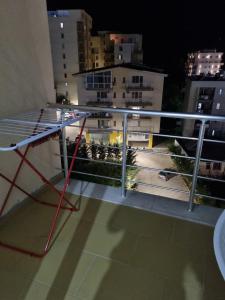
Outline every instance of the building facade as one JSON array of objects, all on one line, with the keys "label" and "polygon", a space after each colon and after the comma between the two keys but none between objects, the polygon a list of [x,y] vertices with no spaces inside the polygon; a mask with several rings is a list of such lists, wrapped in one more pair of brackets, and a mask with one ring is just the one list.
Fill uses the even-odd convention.
[{"label": "building facade", "polygon": [[92,68],[100,68],[110,66],[116,64],[126,63],[141,64],[143,63],[142,37],[142,35],[138,34],[121,34],[113,33],[105,31],[99,31],[97,36],[91,37],[92,51]]},{"label": "building facade", "polygon": [[[55,98],[50,43],[48,28],[47,8],[45,0],[35,1],[19,1],[9,0],[0,2],[1,26],[0,68],[5,71],[0,73],[0,93],[1,101],[0,118],[29,111],[33,111],[45,107],[47,103],[55,103]],[[30,149],[29,158],[49,180],[60,172],[56,169],[61,165],[60,160],[52,153],[59,153],[59,145],[52,141],[41,144],[37,147]],[[23,187],[30,193],[37,191],[43,185],[42,181],[38,180],[36,174],[24,165],[16,182]],[[20,161],[14,151],[9,152],[0,152],[0,171],[9,178],[13,178]],[[13,190],[7,205],[5,212],[9,211],[13,207],[28,197],[18,190]],[[10,185],[0,176],[0,205],[1,207]],[[24,148],[20,150],[24,153]]]},{"label": "building facade", "polygon": [[[74,74],[77,82],[79,105],[104,106],[117,108],[142,109],[161,110],[164,79],[166,74],[155,71],[143,66],[138,66],[131,64],[124,64],[115,66],[102,68],[98,70],[92,70],[85,72]],[[122,124],[123,120],[121,116],[117,114],[103,113],[92,114],[87,121],[87,127],[91,127],[87,132],[87,140],[102,140],[107,143],[118,143],[122,142],[122,132],[117,130],[122,130]],[[128,117],[128,143],[133,144],[140,142],[147,144],[152,142],[152,137],[149,133],[154,132],[158,133],[160,130],[160,118],[157,117],[153,118],[141,116],[137,114],[133,114]],[[111,129],[110,133],[108,129]]]},{"label": "building facade", "polygon": [[[205,77],[204,80],[198,79],[188,79],[186,84],[185,99],[185,106],[184,108],[185,112],[217,115],[225,115],[225,80],[221,78],[209,78]],[[220,138],[225,137],[225,123],[221,122],[211,122],[206,125],[206,134],[210,137],[216,137]],[[198,134],[199,123],[192,120],[184,120],[183,135],[190,136]]]},{"label": "building facade", "polygon": [[218,52],[215,50],[199,50],[199,51],[191,53],[188,54],[188,57],[186,65],[186,73],[188,76],[199,75],[203,74],[206,75],[211,74],[209,75],[214,75],[218,73],[219,73],[223,64],[222,61],[223,52]]},{"label": "building facade", "polygon": [[65,98],[69,99],[72,104],[78,104],[76,87],[72,73],[80,72],[92,68],[91,51],[90,42],[91,44],[91,38],[92,18],[83,10],[59,10],[55,11],[48,11],[48,17],[52,54],[54,75],[55,87],[57,96],[65,96]]}]

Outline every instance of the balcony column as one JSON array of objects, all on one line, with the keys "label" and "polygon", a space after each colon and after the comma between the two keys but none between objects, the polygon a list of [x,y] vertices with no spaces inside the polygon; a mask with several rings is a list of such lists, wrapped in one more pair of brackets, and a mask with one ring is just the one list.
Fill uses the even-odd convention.
[{"label": "balcony column", "polygon": [[123,139],[122,156],[122,170],[121,187],[121,194],[122,198],[125,198],[126,196],[126,160],[127,144],[126,146],[127,140],[127,125],[128,127],[127,118],[128,113],[124,113],[123,122]]},{"label": "balcony column", "polygon": [[205,120],[202,120],[201,126],[200,128],[198,140],[196,152],[194,169],[193,173],[191,190],[189,198],[189,202],[188,211],[191,212],[193,207],[193,202],[194,200],[196,187],[197,183],[199,168],[200,161],[202,150],[204,137],[205,131]]}]

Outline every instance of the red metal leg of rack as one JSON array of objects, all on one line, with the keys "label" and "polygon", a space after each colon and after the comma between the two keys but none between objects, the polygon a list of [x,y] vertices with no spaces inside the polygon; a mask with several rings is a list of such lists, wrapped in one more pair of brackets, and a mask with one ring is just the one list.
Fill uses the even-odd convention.
[{"label": "red metal leg of rack", "polygon": [[[23,160],[23,162],[27,164],[39,177],[42,181],[46,184],[55,192],[60,196],[61,196],[61,192],[55,188],[55,187],[41,172],[26,158],[24,156],[17,148],[16,150],[14,150]],[[67,199],[66,198],[64,194],[64,198],[67,203],[75,210],[77,210],[71,202]]]},{"label": "red metal leg of rack", "polygon": [[[43,201],[40,200],[35,197],[31,194],[26,191],[17,184],[11,180],[3,174],[0,171],[0,177],[1,177],[6,181],[10,183],[11,183],[12,186],[14,186],[26,195],[36,202],[37,202],[44,205],[53,207],[57,207],[57,205],[55,204]],[[66,210],[75,211],[74,208],[70,207],[62,206],[61,208]]]}]

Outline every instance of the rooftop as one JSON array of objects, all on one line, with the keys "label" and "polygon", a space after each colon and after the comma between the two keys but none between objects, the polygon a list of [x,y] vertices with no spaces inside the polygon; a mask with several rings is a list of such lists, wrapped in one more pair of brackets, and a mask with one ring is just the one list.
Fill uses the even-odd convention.
[{"label": "rooftop", "polygon": [[152,72],[159,73],[163,75],[166,75],[162,69],[152,68],[148,66],[141,64],[124,63],[122,64],[114,65],[106,67],[104,67],[96,69],[92,69],[85,71],[72,74],[75,76],[81,74],[89,73],[98,72],[105,70],[113,69],[118,68],[126,68],[136,70]]},{"label": "rooftop", "polygon": [[[80,210],[70,217],[48,254],[42,259],[30,257],[1,248],[0,262],[1,266],[0,278],[1,282],[1,299],[24,299],[28,300],[53,299],[83,300],[130,299],[180,300],[185,299],[201,300],[205,299],[222,300],[225,295],[225,286],[217,266],[213,249],[213,231],[212,227],[186,221],[127,206],[109,203],[91,198],[68,194],[69,200],[79,203]],[[46,236],[46,223],[52,215],[52,208],[41,205],[32,201],[27,201],[5,218],[0,228],[1,237],[18,245],[26,243],[29,248],[37,247]],[[46,190],[41,192],[39,196],[44,200],[54,202],[53,193]],[[61,216],[61,224],[69,214],[64,212]],[[30,232],[35,229],[35,235]]]}]

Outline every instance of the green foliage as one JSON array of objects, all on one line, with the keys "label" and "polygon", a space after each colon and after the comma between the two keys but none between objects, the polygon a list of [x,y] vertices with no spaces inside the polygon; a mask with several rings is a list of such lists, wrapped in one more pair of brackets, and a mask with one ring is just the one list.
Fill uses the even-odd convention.
[{"label": "green foliage", "polygon": [[113,149],[114,156],[115,154],[115,159],[118,160],[122,159],[121,158],[121,148],[120,148],[118,143],[116,143],[112,146],[116,148]]},{"label": "green foliage", "polygon": [[136,161],[136,151],[131,148],[131,146],[128,147],[128,148],[126,160],[126,164],[129,165],[135,165]]},{"label": "green foliage", "polygon": [[[119,181],[105,178],[101,178],[84,174],[72,173],[72,178],[108,185],[115,186],[120,186],[121,184],[120,179],[122,175],[121,158],[121,147],[117,149],[112,148],[110,144],[106,146],[102,143],[98,146],[92,142],[89,148],[84,143],[79,146],[78,157],[85,158],[90,158],[94,160],[100,160],[104,163],[95,162],[97,161],[76,160],[73,170],[78,172],[89,173],[107,177],[119,178]],[[133,150],[127,152],[127,163],[132,166],[135,165],[136,159],[136,152]],[[133,180],[137,172],[137,168],[131,167],[127,167],[127,177],[128,181]],[[72,143],[67,146],[68,155],[71,157],[75,149],[76,143]],[[118,165],[112,165],[103,162],[111,161],[120,164]],[[134,184],[128,184],[128,188],[134,188]],[[68,163],[70,164],[72,158],[68,158]],[[119,147],[119,145],[115,143],[114,147]]]},{"label": "green foliage", "polygon": [[94,161],[95,160],[97,159],[97,155],[98,149],[97,145],[92,141],[90,148],[89,148],[91,153],[91,157]]},{"label": "green foliage", "polygon": [[104,160],[106,157],[106,149],[103,143],[104,142],[101,142],[98,148],[98,156],[100,160]]},{"label": "green foliage", "polygon": [[108,144],[107,151],[107,160],[111,160],[113,157],[113,149],[111,144]]}]

